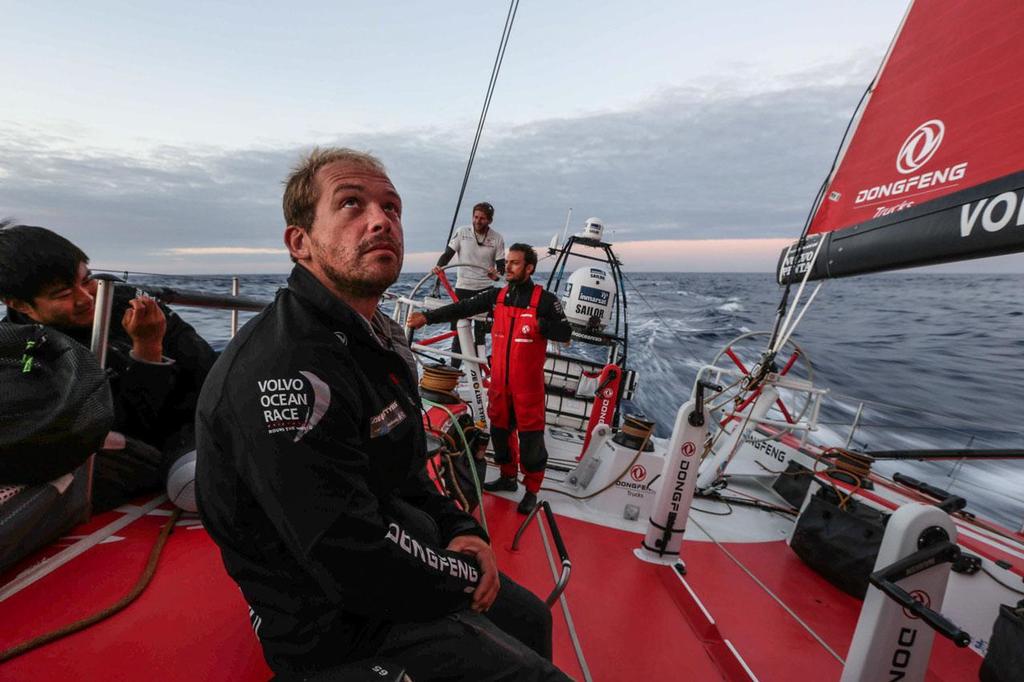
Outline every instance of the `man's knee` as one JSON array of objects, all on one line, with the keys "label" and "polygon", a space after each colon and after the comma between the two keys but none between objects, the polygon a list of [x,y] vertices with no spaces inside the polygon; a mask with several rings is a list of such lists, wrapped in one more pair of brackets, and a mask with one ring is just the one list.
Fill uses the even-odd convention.
[{"label": "man's knee", "polygon": [[521,641],[480,614],[462,612],[434,621],[420,624],[412,623],[395,625],[377,654],[398,663],[406,668],[413,680],[452,679],[483,679],[512,682],[527,681],[568,680],[555,666]]},{"label": "man's knee", "polygon": [[529,472],[539,472],[544,470],[547,462],[547,454],[543,439],[544,435],[544,431],[538,431],[534,432],[519,432],[520,456],[520,460],[523,470]]},{"label": "man's knee", "polygon": [[511,455],[509,443],[509,439],[511,432],[500,427],[492,427],[492,442],[494,450],[494,461],[499,464],[503,464],[511,462]]}]

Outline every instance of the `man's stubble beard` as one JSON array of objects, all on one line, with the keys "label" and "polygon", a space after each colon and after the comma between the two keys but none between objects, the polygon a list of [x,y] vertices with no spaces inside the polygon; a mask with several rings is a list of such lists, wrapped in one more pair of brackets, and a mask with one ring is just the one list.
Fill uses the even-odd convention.
[{"label": "man's stubble beard", "polygon": [[[339,292],[358,298],[373,298],[378,297],[382,294],[396,281],[401,270],[401,257],[395,270],[394,276],[382,273],[375,276],[370,275],[356,265],[352,267],[352,271],[344,273],[339,269],[334,267],[329,258],[321,258],[320,264],[323,271]],[[316,248],[322,256],[327,251],[317,243]]]}]

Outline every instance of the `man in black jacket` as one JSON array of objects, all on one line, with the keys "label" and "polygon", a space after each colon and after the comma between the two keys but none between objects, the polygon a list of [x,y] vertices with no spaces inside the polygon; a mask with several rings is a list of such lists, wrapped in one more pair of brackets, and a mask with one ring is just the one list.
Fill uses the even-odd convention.
[{"label": "man in black jacket", "polygon": [[415,313],[409,316],[407,325],[414,329],[427,324],[452,321],[486,313],[493,315],[491,372],[487,411],[493,437],[494,459],[500,466],[500,477],[484,485],[485,490],[514,492],[518,489],[517,469],[522,468],[526,490],[518,508],[519,513],[528,514],[536,505],[547,462],[547,452],[544,443],[545,401],[543,369],[546,356],[547,340],[563,342],[570,340],[572,329],[557,298],[530,279],[538,262],[536,251],[528,244],[518,243],[509,247],[505,272],[508,286],[502,289],[492,288],[467,299],[424,313]]},{"label": "man in black jacket", "polygon": [[415,375],[377,309],[379,297],[398,277],[404,254],[400,198],[377,159],[348,149],[314,150],[289,176],[284,197],[285,243],[296,266],[273,304],[243,327],[216,364],[202,393],[197,416],[199,505],[204,524],[221,549],[225,565],[249,603],[252,622],[271,669],[284,678],[344,679],[343,665],[369,656],[397,662],[416,680],[566,680],[550,662],[550,613],[536,597],[499,575],[487,535],[473,518],[438,493],[426,476],[424,433]]},{"label": "man in black jacket", "polygon": [[[107,448],[96,454],[92,503],[95,511],[112,508],[142,493],[162,486],[169,467],[178,457],[193,449],[193,419],[200,388],[215,359],[215,352],[187,323],[165,306],[124,286],[115,291],[106,363],[115,409],[114,435],[108,438]],[[46,228],[0,222],[0,297],[7,307],[6,322],[49,325],[88,347],[91,339],[97,285],[88,268],[89,258],[78,246]]]}]

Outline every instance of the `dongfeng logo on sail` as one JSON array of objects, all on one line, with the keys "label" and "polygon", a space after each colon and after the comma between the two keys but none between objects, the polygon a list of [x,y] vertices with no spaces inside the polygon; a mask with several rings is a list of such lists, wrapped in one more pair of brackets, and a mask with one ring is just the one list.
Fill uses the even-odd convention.
[{"label": "dongfeng logo on sail", "polygon": [[941,120],[933,119],[921,125],[906,139],[897,156],[897,170],[902,174],[906,175],[912,173],[929,161],[941,144],[945,133],[945,127]]},{"label": "dongfeng logo on sail", "polygon": [[[939,149],[945,137],[945,125],[941,120],[931,119],[918,126],[905,140],[896,157],[896,169],[901,175],[909,176],[887,183],[858,191],[853,203],[860,204],[903,195],[916,190],[913,194],[937,191],[941,186],[955,183],[964,178],[969,164],[965,161],[943,168],[914,175],[910,175],[928,163]],[[892,212],[892,208],[880,207],[875,217]],[[904,202],[895,209],[902,209],[911,206],[913,202]]]}]

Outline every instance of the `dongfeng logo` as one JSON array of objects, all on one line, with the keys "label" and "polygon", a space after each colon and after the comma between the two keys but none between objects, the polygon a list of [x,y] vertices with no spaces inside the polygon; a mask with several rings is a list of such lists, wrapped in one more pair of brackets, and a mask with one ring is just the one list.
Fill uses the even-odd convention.
[{"label": "dongfeng logo", "polygon": [[631,467],[630,473],[631,477],[634,481],[641,482],[645,480],[647,476],[646,468],[643,465],[637,464]]},{"label": "dongfeng logo", "polygon": [[897,170],[902,174],[912,173],[929,161],[942,143],[944,134],[944,123],[936,118],[919,125],[908,137],[903,144],[897,157]]},{"label": "dongfeng logo", "polygon": [[[930,608],[931,604],[930,596],[924,590],[918,589],[913,591],[909,594],[914,600]],[[911,619],[918,619],[918,616],[904,607],[902,610],[905,616]]]}]

